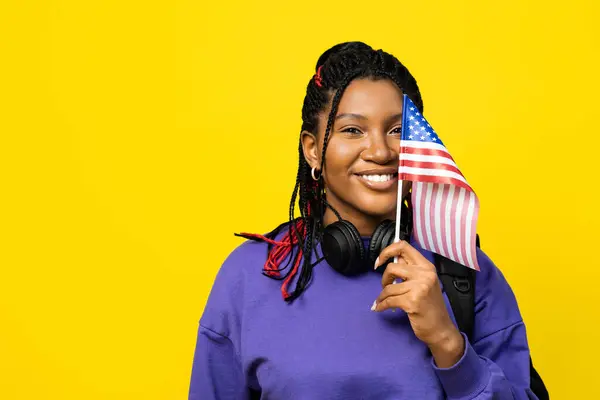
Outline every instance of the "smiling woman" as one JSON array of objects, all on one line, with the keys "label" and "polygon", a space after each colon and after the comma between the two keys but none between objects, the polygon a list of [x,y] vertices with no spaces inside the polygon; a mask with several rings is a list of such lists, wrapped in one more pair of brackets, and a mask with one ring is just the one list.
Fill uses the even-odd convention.
[{"label": "smiling woman", "polygon": [[[447,296],[435,270],[436,255],[417,246],[411,232],[409,185],[402,185],[402,221],[395,221],[398,201],[398,156],[405,94],[422,114],[423,104],[417,83],[407,69],[392,55],[359,42],[342,43],[326,51],[318,60],[315,74],[309,81],[302,111],[303,124],[299,139],[299,162],[296,183],[290,202],[290,219],[266,235],[241,234],[249,239],[232,252],[219,271],[200,322],[190,388],[190,399],[436,399],[537,399],[530,387],[530,357],[525,328],[514,294],[500,271],[482,251],[476,252],[480,269],[476,279],[474,331],[469,335],[459,329]],[[398,224],[405,240],[394,243],[389,229]],[[294,209],[298,199],[301,215],[295,218]]]},{"label": "smiling woman", "polygon": [[[398,155],[400,144],[402,113],[402,93],[396,84],[388,79],[361,78],[353,81],[347,87],[340,101],[337,114],[330,135],[327,152],[327,167],[321,171],[327,191],[327,200],[333,209],[337,210],[344,219],[352,221],[361,235],[368,236],[382,220],[394,218],[396,208],[397,192]],[[325,158],[321,159],[327,117],[331,110],[330,106],[320,113],[320,130],[314,133],[304,130],[301,137],[304,156],[311,168],[316,169],[322,166]],[[328,207],[323,218],[326,226],[336,218]],[[408,194],[409,186],[404,185],[404,194]]]}]

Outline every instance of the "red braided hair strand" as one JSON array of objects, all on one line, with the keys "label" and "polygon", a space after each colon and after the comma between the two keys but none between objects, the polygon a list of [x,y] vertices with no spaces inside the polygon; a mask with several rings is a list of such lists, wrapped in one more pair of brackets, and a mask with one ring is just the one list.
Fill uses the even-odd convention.
[{"label": "red braided hair strand", "polygon": [[[290,234],[289,229],[279,242],[264,235],[248,233],[241,233],[237,235],[252,240],[265,242],[274,246],[269,252],[264,267],[265,274],[272,277],[280,277],[281,273],[279,267],[284,260],[290,256],[294,246],[298,245],[298,235]],[[282,285],[281,290],[284,299],[287,299],[290,295],[287,289],[294,276],[296,275],[302,259],[303,251],[302,246],[299,246],[294,262],[293,269],[285,279]],[[303,219],[298,219],[295,223],[295,230],[300,233],[302,238],[306,238],[306,227]]]}]

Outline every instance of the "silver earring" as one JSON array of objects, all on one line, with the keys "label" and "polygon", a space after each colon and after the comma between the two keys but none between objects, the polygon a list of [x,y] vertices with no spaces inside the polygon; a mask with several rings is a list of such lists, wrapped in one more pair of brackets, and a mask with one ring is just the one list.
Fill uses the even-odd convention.
[{"label": "silver earring", "polygon": [[311,175],[313,179],[313,180],[318,181],[320,178],[321,176],[320,173],[318,177],[315,176],[315,172],[316,168],[314,166],[311,170]]}]

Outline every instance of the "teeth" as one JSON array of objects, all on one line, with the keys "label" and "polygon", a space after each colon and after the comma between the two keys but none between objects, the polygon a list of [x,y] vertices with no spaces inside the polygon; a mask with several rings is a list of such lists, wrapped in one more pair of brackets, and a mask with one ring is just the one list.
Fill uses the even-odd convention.
[{"label": "teeth", "polygon": [[363,178],[370,181],[377,182],[385,182],[390,180],[393,179],[394,175],[392,174],[388,174],[384,175],[362,175]]}]

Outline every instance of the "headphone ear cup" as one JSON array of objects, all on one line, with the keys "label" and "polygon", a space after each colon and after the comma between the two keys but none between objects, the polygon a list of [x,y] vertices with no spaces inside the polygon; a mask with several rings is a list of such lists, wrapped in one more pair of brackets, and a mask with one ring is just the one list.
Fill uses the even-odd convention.
[{"label": "headphone ear cup", "polygon": [[347,231],[352,237],[352,242],[358,255],[358,259],[354,259],[361,265],[365,258],[365,251],[362,240],[360,234],[354,225],[348,221],[343,220],[342,223],[346,225]]},{"label": "headphone ear cup", "polygon": [[381,224],[377,226],[373,233],[370,244],[369,249],[369,261],[374,263],[380,252],[380,244],[382,236],[385,232],[387,227],[391,221],[385,219]]},{"label": "headphone ear cup", "polygon": [[322,243],[322,250],[327,263],[335,270],[344,275],[355,275],[363,271],[364,250],[362,244],[359,233],[353,225],[347,221],[337,221],[329,225],[324,229]]},{"label": "headphone ear cup", "polygon": [[[393,243],[395,235],[395,223],[390,220],[385,220],[376,228],[373,234],[369,249],[369,256],[371,265],[374,265],[375,261],[383,249],[384,249]],[[384,270],[387,265],[392,260],[390,259],[380,266],[377,270]]]}]

